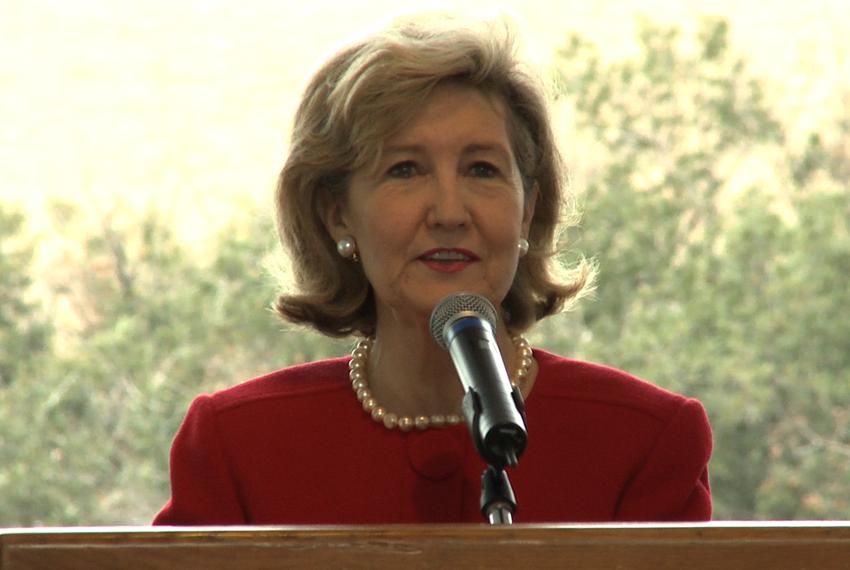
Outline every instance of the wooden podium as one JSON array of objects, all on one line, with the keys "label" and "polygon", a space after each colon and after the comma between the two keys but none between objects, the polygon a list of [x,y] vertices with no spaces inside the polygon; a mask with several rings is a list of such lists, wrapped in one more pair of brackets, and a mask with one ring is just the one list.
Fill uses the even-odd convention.
[{"label": "wooden podium", "polygon": [[671,525],[519,525],[504,527],[477,525],[441,525],[342,527],[205,527],[158,528],[137,527],[0,529],[0,570],[129,569],[176,569],[369,568],[464,568],[621,570],[785,569],[850,570],[850,522],[781,522],[777,523],[718,523]]}]

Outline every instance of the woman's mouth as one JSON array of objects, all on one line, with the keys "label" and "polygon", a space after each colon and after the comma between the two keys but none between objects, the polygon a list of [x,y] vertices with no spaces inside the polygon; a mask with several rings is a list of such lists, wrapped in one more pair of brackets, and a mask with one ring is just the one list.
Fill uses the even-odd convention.
[{"label": "woman's mouth", "polygon": [[456,248],[440,248],[427,251],[418,258],[423,262],[426,266],[433,270],[445,273],[451,273],[463,270],[471,264],[478,260],[478,256],[467,250]]}]

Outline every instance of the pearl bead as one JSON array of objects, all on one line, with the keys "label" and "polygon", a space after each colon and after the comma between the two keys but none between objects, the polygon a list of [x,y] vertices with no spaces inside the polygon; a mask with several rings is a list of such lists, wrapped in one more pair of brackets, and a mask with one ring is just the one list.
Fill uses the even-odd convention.
[{"label": "pearl bead", "polygon": [[389,429],[393,429],[397,426],[398,418],[396,414],[387,412],[384,416],[383,419],[384,426]]},{"label": "pearl bead", "polygon": [[337,250],[340,255],[345,258],[352,258],[356,253],[356,244],[353,238],[349,236],[341,238],[337,243]]}]

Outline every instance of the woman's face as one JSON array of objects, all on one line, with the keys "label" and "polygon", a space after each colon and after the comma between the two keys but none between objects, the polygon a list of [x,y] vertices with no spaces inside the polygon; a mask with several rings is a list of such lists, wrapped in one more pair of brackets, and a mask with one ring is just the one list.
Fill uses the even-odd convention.
[{"label": "woman's face", "polygon": [[383,319],[420,320],[428,317],[438,301],[448,294],[462,290],[482,294],[498,307],[512,285],[518,262],[518,240],[527,234],[536,196],[524,197],[520,176],[507,131],[507,112],[503,103],[469,86],[443,85],[436,88],[419,111],[406,126],[384,143],[382,155],[376,171],[362,169],[352,174],[346,203],[329,206],[325,221],[335,240],[349,234],[355,239],[363,268],[375,292],[379,328]]}]

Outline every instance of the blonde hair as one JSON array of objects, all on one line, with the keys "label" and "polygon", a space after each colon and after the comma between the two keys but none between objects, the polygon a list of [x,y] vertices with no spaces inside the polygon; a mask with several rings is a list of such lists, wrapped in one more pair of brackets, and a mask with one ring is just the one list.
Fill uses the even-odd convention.
[{"label": "blonde hair", "polygon": [[538,195],[528,237],[531,249],[521,258],[512,287],[502,304],[508,329],[518,333],[575,300],[592,280],[593,270],[585,261],[569,272],[564,272],[556,260],[557,231],[567,199],[565,170],[552,133],[545,89],[539,79],[519,62],[510,30],[506,27],[427,23],[408,19],[339,51],[316,72],[306,88],[296,113],[288,157],[279,178],[275,198],[279,238],[290,256],[297,292],[280,294],[274,308],[286,320],[309,325],[327,335],[374,334],[376,318],[373,291],[360,266],[341,259],[320,215],[327,200],[345,201],[349,177],[354,170],[372,165],[379,159],[383,141],[399,129],[421,107],[437,84],[452,82],[470,86],[503,100],[509,112],[508,130],[526,194],[537,190]]}]

